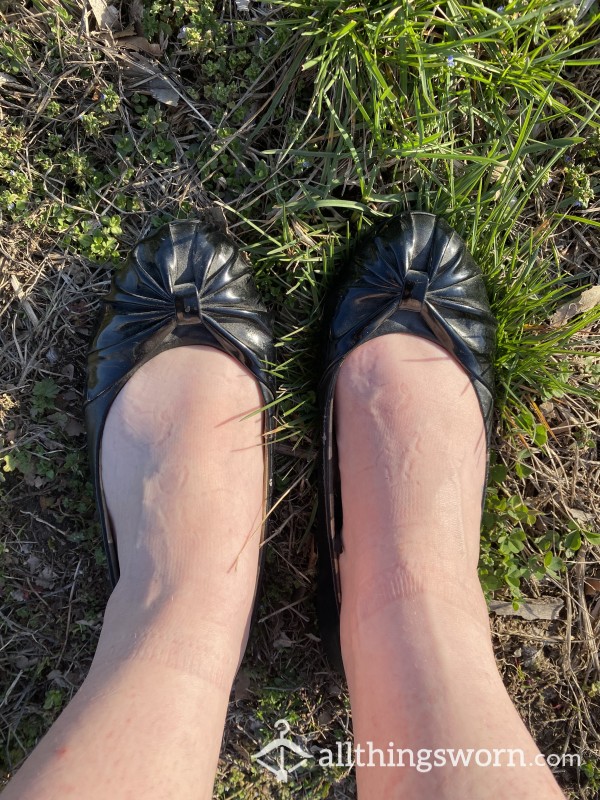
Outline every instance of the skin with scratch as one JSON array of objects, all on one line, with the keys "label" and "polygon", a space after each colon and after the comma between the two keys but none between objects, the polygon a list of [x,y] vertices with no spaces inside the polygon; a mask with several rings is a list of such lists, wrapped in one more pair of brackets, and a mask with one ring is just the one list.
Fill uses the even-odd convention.
[{"label": "skin with scratch", "polygon": [[[477,399],[466,373],[443,349],[423,339],[397,333],[366,342],[350,354],[340,370],[335,399],[335,415],[342,488],[344,550],[340,558],[342,589],[342,650],[349,685],[356,743],[381,748],[435,749],[440,748],[522,748],[526,765],[540,753],[511,703],[496,668],[489,631],[486,606],[477,577],[481,504],[486,458],[485,430]],[[358,768],[359,797],[365,800],[444,800],[521,798],[535,800],[563,797],[547,766],[503,767],[445,767],[420,772],[413,768]]]},{"label": "skin with scratch", "polygon": [[89,675],[76,696],[4,792],[5,800],[29,800],[173,798],[211,798],[229,693],[245,645],[256,583],[264,488],[261,414],[247,415],[264,404],[255,380],[236,360],[212,348],[181,347],[156,356],[133,375],[111,407],[102,442],[102,474],[105,493],[118,544],[121,578],[109,600],[99,645]]}]

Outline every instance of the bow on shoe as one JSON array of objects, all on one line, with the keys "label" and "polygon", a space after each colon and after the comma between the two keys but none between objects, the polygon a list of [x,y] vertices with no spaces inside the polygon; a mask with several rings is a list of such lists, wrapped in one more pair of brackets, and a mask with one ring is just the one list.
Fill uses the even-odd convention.
[{"label": "bow on shoe", "polygon": [[384,333],[403,332],[421,335],[440,344],[457,358],[472,376],[486,422],[491,414],[493,386],[492,370],[496,324],[490,309],[480,269],[468,252],[462,240],[444,221],[430,214],[406,214],[391,218],[375,228],[355,253],[352,272],[340,293],[333,318],[327,363],[333,363],[347,355],[354,346]]},{"label": "bow on shoe", "polygon": [[188,343],[188,326],[194,326],[194,343],[198,344],[198,326],[203,327],[207,346],[213,344],[235,356],[252,369],[255,363],[250,353],[272,353],[270,318],[259,296],[248,265],[231,239],[221,232],[193,222],[175,222],[138,244],[114,279],[111,290],[104,301],[104,310],[90,351],[87,402],[91,402],[106,390],[123,381],[133,364],[144,360],[144,354]]}]

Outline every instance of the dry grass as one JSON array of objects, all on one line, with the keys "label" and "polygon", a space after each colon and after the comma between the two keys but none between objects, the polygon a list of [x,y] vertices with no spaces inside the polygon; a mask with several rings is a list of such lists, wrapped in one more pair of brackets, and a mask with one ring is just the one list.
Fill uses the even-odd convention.
[{"label": "dry grass", "polygon": [[[496,617],[492,619],[496,657],[510,695],[544,753],[586,753],[590,762],[597,758],[600,744],[600,711],[598,645],[600,630],[600,595],[594,582],[600,575],[600,556],[598,548],[584,545],[569,562],[566,573],[558,580],[529,581],[525,595],[531,598],[554,598],[562,600],[564,607],[558,619],[551,621],[525,621],[513,618]],[[533,457],[533,471],[528,481],[525,498],[540,513],[536,525],[541,531],[558,527],[566,516],[594,527],[598,525],[597,511],[600,488],[600,463],[597,447],[598,417],[585,402],[569,402],[550,409],[547,419],[557,438],[551,437],[543,457]],[[597,787],[576,788],[580,778],[575,769],[557,770],[558,782],[575,797],[597,797]],[[579,438],[582,431],[589,433],[589,448],[582,454]]]},{"label": "dry grass", "polygon": [[[5,1],[2,43],[14,53],[21,35],[28,45],[17,66],[5,50],[6,70],[0,77],[0,123],[19,141],[15,156],[35,199],[21,217],[4,211],[0,220],[0,457],[9,456],[0,490],[0,677],[1,767],[6,777],[21,763],[84,679],[99,636],[108,587],[87,471],[81,407],[86,348],[98,300],[109,284],[111,264],[162,218],[194,215],[211,203],[221,202],[231,230],[253,250],[258,281],[276,309],[280,359],[282,372],[280,421],[286,431],[279,446],[278,488],[283,497],[275,515],[268,555],[268,582],[258,623],[232,694],[216,790],[221,797],[264,798],[313,797],[355,798],[354,775],[312,773],[297,785],[281,786],[249,762],[278,718],[286,717],[307,746],[324,746],[351,730],[347,692],[322,661],[313,607],[316,426],[313,399],[319,317],[324,288],[347,247],[346,232],[354,228],[355,164],[341,146],[295,178],[290,167],[294,153],[269,160],[270,178],[280,173],[275,189],[259,173],[265,151],[283,146],[283,119],[301,116],[304,76],[287,89],[277,121],[258,129],[273,96],[283,85],[281,76],[299,53],[283,42],[255,80],[239,91],[228,116],[235,133],[224,131],[214,105],[196,91],[205,79],[183,48],[171,47],[158,66],[181,97],[176,107],[162,110],[172,151],[162,152],[154,130],[140,125],[131,70],[141,54],[117,46],[96,32],[89,13],[61,21],[56,0],[43,12]],[[596,784],[574,767],[556,774],[569,797],[593,800],[600,790],[600,582],[600,548],[584,544],[559,577],[527,582],[525,595],[561,597],[565,611],[552,622],[492,619],[497,660],[509,692],[545,753],[579,752],[596,767]],[[599,531],[600,455],[598,448],[598,408],[589,399],[568,397],[545,403],[542,413],[552,431],[546,447],[531,452],[527,480],[509,476],[504,489],[537,510],[536,531],[562,530],[568,518]],[[545,246],[569,267],[577,286],[598,281],[600,230],[564,221]],[[301,201],[306,184],[326,196],[334,173],[338,195],[351,204],[287,217],[281,203]],[[592,327],[578,334],[575,381],[582,387],[597,385],[597,365],[584,355],[597,349],[597,332]],[[558,208],[565,190],[557,184],[532,202],[519,223],[540,224],[546,210]],[[499,421],[498,458],[512,465],[523,442],[500,435],[507,429]],[[134,154],[129,173],[118,160],[114,135],[129,135]],[[597,97],[598,69],[585,67],[576,76],[580,90]],[[304,134],[318,148],[337,136],[317,121]],[[97,99],[110,84],[120,99],[117,109],[99,113]],[[93,111],[108,124],[96,137],[86,132],[80,116]],[[73,162],[56,167],[66,151],[89,159],[79,185]],[[389,168],[375,188],[381,199],[370,208],[386,210],[386,193],[393,191]],[[86,241],[82,221],[103,232],[100,254]],[[261,5],[250,18],[264,36],[267,13]],[[408,159],[397,168],[413,186],[416,168]],[[116,214],[122,232],[111,235],[104,221]],[[249,19],[226,2],[222,17]],[[580,213],[600,222],[599,203]],[[241,106],[247,109],[243,122],[231,122]],[[247,148],[237,148],[241,134],[248,135]],[[49,143],[56,133],[64,137],[56,147]]]}]

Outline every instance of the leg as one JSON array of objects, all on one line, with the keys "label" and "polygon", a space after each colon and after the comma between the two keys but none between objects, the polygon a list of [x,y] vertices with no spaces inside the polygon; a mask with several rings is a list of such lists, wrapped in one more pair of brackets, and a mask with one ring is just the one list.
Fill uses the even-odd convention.
[{"label": "leg", "polygon": [[[342,649],[349,683],[357,745],[369,742],[386,752],[391,741],[397,749],[499,748],[522,749],[528,765],[539,753],[504,688],[493,658],[486,607],[477,576],[482,491],[485,472],[485,432],[477,398],[465,372],[442,348],[416,337],[396,334],[366,343],[353,352],[342,367],[336,392],[336,415],[344,516],[344,549],[340,563],[342,583]],[[444,767],[428,769],[358,768],[358,787],[363,800],[397,798],[469,798],[502,800],[514,796],[536,800],[563,797],[548,767]]]},{"label": "leg", "polygon": [[111,408],[103,438],[102,474],[108,504],[117,538],[122,577],[109,600],[99,645],[89,675],[76,696],[8,787],[5,800],[35,800],[155,798],[211,798],[230,688],[245,646],[256,580],[263,501],[263,462],[260,413],[243,419],[263,403],[255,380],[233,358],[208,347],[181,347],[157,356],[140,369],[126,385]]}]

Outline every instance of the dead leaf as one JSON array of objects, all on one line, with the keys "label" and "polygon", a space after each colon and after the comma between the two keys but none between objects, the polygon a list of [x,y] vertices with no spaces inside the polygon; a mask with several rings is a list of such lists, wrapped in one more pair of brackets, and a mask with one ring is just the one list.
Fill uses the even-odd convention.
[{"label": "dead leaf", "polygon": [[34,327],[38,326],[38,318],[20,283],[17,277],[13,274],[11,274],[10,279],[12,288],[22,307],[27,316]]},{"label": "dead leaf", "polygon": [[573,317],[577,315],[591,310],[600,304],[600,285],[589,288],[586,290],[576,299],[563,304],[552,316],[550,320],[551,326],[558,327],[564,324]]},{"label": "dead leaf", "polygon": [[490,611],[499,616],[516,616],[526,620],[552,620],[557,619],[564,604],[562,600],[550,597],[535,599],[526,599],[521,602],[518,609],[515,610],[511,602],[501,601],[490,601]]},{"label": "dead leaf", "polygon": [[64,427],[64,431],[68,436],[73,437],[81,436],[85,433],[85,429],[79,421],[73,418],[70,418]]},{"label": "dead leaf", "polygon": [[593,522],[594,518],[593,514],[580,509],[568,507],[567,509],[572,517],[577,521],[585,525],[586,524]]},{"label": "dead leaf", "polygon": [[492,169],[491,176],[492,180],[497,183],[501,183],[504,179],[509,166],[508,163],[508,158],[504,158],[506,159],[502,159],[495,164]]},{"label": "dead leaf", "polygon": [[495,164],[491,172],[491,181],[498,186],[493,198],[496,200],[500,197],[502,192],[501,187],[505,181],[508,173],[509,167],[508,158],[502,159],[496,164]]},{"label": "dead leaf", "polygon": [[294,643],[283,631],[278,638],[274,640],[273,645],[274,649],[282,649],[286,648],[293,647]]},{"label": "dead leaf", "polygon": [[70,684],[68,680],[66,680],[63,673],[58,670],[51,670],[46,676],[46,680],[50,680],[57,685],[62,688],[70,688]]},{"label": "dead leaf", "polygon": [[167,77],[159,72],[157,66],[146,58],[138,55],[131,63],[124,67],[123,72],[128,84],[127,89],[133,92],[149,93],[156,101],[173,106],[177,105],[180,98],[179,94]]},{"label": "dead leaf", "polygon": [[38,499],[41,511],[45,511],[53,507],[54,503],[54,499],[45,495],[40,495]]},{"label": "dead leaf", "polygon": [[42,561],[36,556],[32,554],[29,557],[26,562],[27,566],[29,567],[30,573],[34,574],[38,569]]},{"label": "dead leaf", "polygon": [[96,20],[98,27],[102,29],[112,30],[117,24],[119,17],[118,9],[114,6],[109,6],[106,0],[88,0],[90,6]]},{"label": "dead leaf", "polygon": [[20,654],[16,656],[14,663],[18,670],[24,669],[23,670],[27,669],[32,666],[34,666],[38,663],[38,659],[34,657],[30,657]]},{"label": "dead leaf", "polygon": [[115,43],[119,46],[121,46],[131,50],[141,51],[157,57],[163,53],[160,45],[156,43],[150,43],[144,36],[129,36],[116,39]]},{"label": "dead leaf", "polygon": [[34,580],[36,585],[37,586],[43,589],[52,589],[56,582],[56,573],[49,567],[47,566],[42,569],[41,573],[35,576]]},{"label": "dead leaf", "polygon": [[585,594],[589,596],[593,596],[600,593],[600,578],[595,578],[589,577],[584,579],[584,588]]},{"label": "dead leaf", "polygon": [[541,656],[542,650],[535,647],[525,646],[516,649],[513,653],[514,657],[519,659],[523,668],[527,669],[533,667],[535,664],[537,659]]}]

